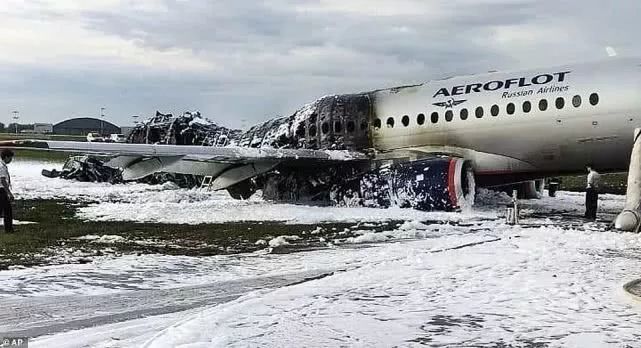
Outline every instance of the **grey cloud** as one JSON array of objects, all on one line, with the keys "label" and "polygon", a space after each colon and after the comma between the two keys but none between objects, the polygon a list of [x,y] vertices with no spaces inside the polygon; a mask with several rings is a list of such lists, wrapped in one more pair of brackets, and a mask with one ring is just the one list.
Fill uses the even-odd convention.
[{"label": "grey cloud", "polygon": [[[164,70],[133,72],[127,68],[93,66],[80,74],[55,72],[39,72],[46,75],[37,88],[16,88],[7,93],[17,98],[22,95],[25,101],[46,98],[41,95],[54,88],[57,100],[69,100],[55,110],[58,119],[65,110],[94,110],[96,102],[118,105],[109,109],[126,123],[131,113],[153,112],[156,107],[169,111],[196,108],[220,122],[238,127],[243,119],[252,122],[264,120],[273,115],[291,113],[299,106],[325,94],[361,91],[419,82],[452,74],[480,72],[492,69],[512,69],[604,57],[603,45],[613,45],[625,54],[641,54],[641,46],[635,36],[641,25],[636,17],[641,11],[641,3],[632,0],[613,2],[606,6],[602,1],[462,0],[423,3],[427,12],[400,16],[372,16],[351,12],[321,11],[302,12],[295,10],[303,1],[284,0],[269,2],[242,0],[231,2],[201,0],[187,1],[164,0],[168,11],[150,11],[123,9],[117,12],[89,11],[81,14],[87,29],[134,41],[140,46],[155,50],[186,49],[216,66],[217,70],[198,73],[172,73]],[[509,43],[497,43],[495,35],[498,28],[513,30],[523,36],[517,48]],[[559,37],[537,37],[537,30]],[[437,4],[439,14],[430,14],[429,9]],[[18,70],[6,70],[9,75],[16,74]]]}]

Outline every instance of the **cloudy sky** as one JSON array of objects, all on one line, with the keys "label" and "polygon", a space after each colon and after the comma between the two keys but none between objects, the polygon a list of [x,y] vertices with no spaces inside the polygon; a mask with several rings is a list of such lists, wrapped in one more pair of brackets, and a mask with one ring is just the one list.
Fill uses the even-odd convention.
[{"label": "cloudy sky", "polygon": [[289,115],[300,106],[326,94],[363,91],[425,81],[454,74],[535,67],[578,61],[607,59],[605,46],[614,46],[620,56],[641,56],[641,40],[636,36],[641,30],[641,0],[552,0],[321,0],[227,1],[205,0],[1,0],[0,5],[0,122],[10,123],[11,111],[18,109],[22,122],[55,122],[72,117],[99,115],[101,106],[106,108],[106,118],[120,125],[132,124],[132,115],[151,115],[157,110],[176,113],[187,110],[198,110],[216,123],[240,128],[279,115]]}]

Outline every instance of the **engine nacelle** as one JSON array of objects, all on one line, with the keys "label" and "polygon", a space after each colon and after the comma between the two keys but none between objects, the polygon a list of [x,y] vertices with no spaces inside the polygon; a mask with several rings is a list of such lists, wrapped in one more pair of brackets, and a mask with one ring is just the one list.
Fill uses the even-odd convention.
[{"label": "engine nacelle", "polygon": [[429,211],[453,211],[473,204],[475,189],[474,176],[470,162],[460,158],[440,157],[387,165],[369,171],[368,163],[338,165],[302,169],[298,168],[282,168],[257,178],[257,188],[263,189],[263,198],[270,200],[327,203],[342,206],[360,206],[385,208],[393,206]]},{"label": "engine nacelle", "polygon": [[473,205],[475,188],[473,171],[470,163],[460,158],[443,157],[396,164],[389,167],[389,191],[392,204],[401,207],[410,207],[418,210],[433,211],[450,211]]}]

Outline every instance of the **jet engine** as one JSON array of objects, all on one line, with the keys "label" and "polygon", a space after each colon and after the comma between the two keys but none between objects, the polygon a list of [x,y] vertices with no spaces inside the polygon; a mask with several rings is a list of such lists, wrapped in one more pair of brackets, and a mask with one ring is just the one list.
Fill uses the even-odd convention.
[{"label": "jet engine", "polygon": [[443,157],[402,163],[393,165],[389,168],[389,190],[392,204],[401,207],[410,207],[418,210],[433,211],[450,211],[473,205],[475,188],[473,171],[470,163],[460,158]]},{"label": "jet engine", "polygon": [[452,211],[474,204],[475,183],[474,176],[470,162],[460,158],[444,157],[439,157],[384,166],[369,172],[361,177],[358,191],[361,198],[362,205],[373,207],[383,207],[396,206],[427,211]]},{"label": "jet engine", "polygon": [[[350,165],[310,168],[293,168],[281,167],[258,177],[251,183],[239,183],[229,189],[233,198],[245,198],[258,189],[263,189],[263,198],[270,200],[283,201],[328,203],[340,206],[360,206],[386,208],[393,206],[428,211],[453,211],[473,204],[475,189],[474,176],[470,162],[460,158],[446,157],[440,157],[386,165],[371,170],[366,163]],[[257,185],[251,189],[246,185]]]}]

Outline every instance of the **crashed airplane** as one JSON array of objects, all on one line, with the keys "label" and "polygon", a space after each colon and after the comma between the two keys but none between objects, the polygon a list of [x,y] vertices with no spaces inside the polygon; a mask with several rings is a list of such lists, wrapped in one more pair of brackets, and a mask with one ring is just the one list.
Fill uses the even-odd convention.
[{"label": "crashed airplane", "polygon": [[235,198],[243,199],[262,189],[264,199],[386,207],[393,205],[424,210],[456,210],[472,201],[476,187],[494,187],[516,184],[531,195],[536,193],[536,180],[563,174],[582,173],[587,162],[604,172],[626,170],[633,142],[632,131],[641,124],[641,60],[613,59],[605,62],[580,64],[520,72],[497,72],[435,80],[423,84],[378,90],[364,93],[327,96],[303,107],[290,116],[271,120],[243,132],[230,132],[202,146],[176,141],[160,144],[143,137],[149,144],[91,143],[34,140],[0,142],[1,147],[30,147],[46,150],[88,153],[113,156],[106,165],[122,170],[123,180],[136,180],[157,172],[181,173],[211,177],[211,189],[226,190]]}]

